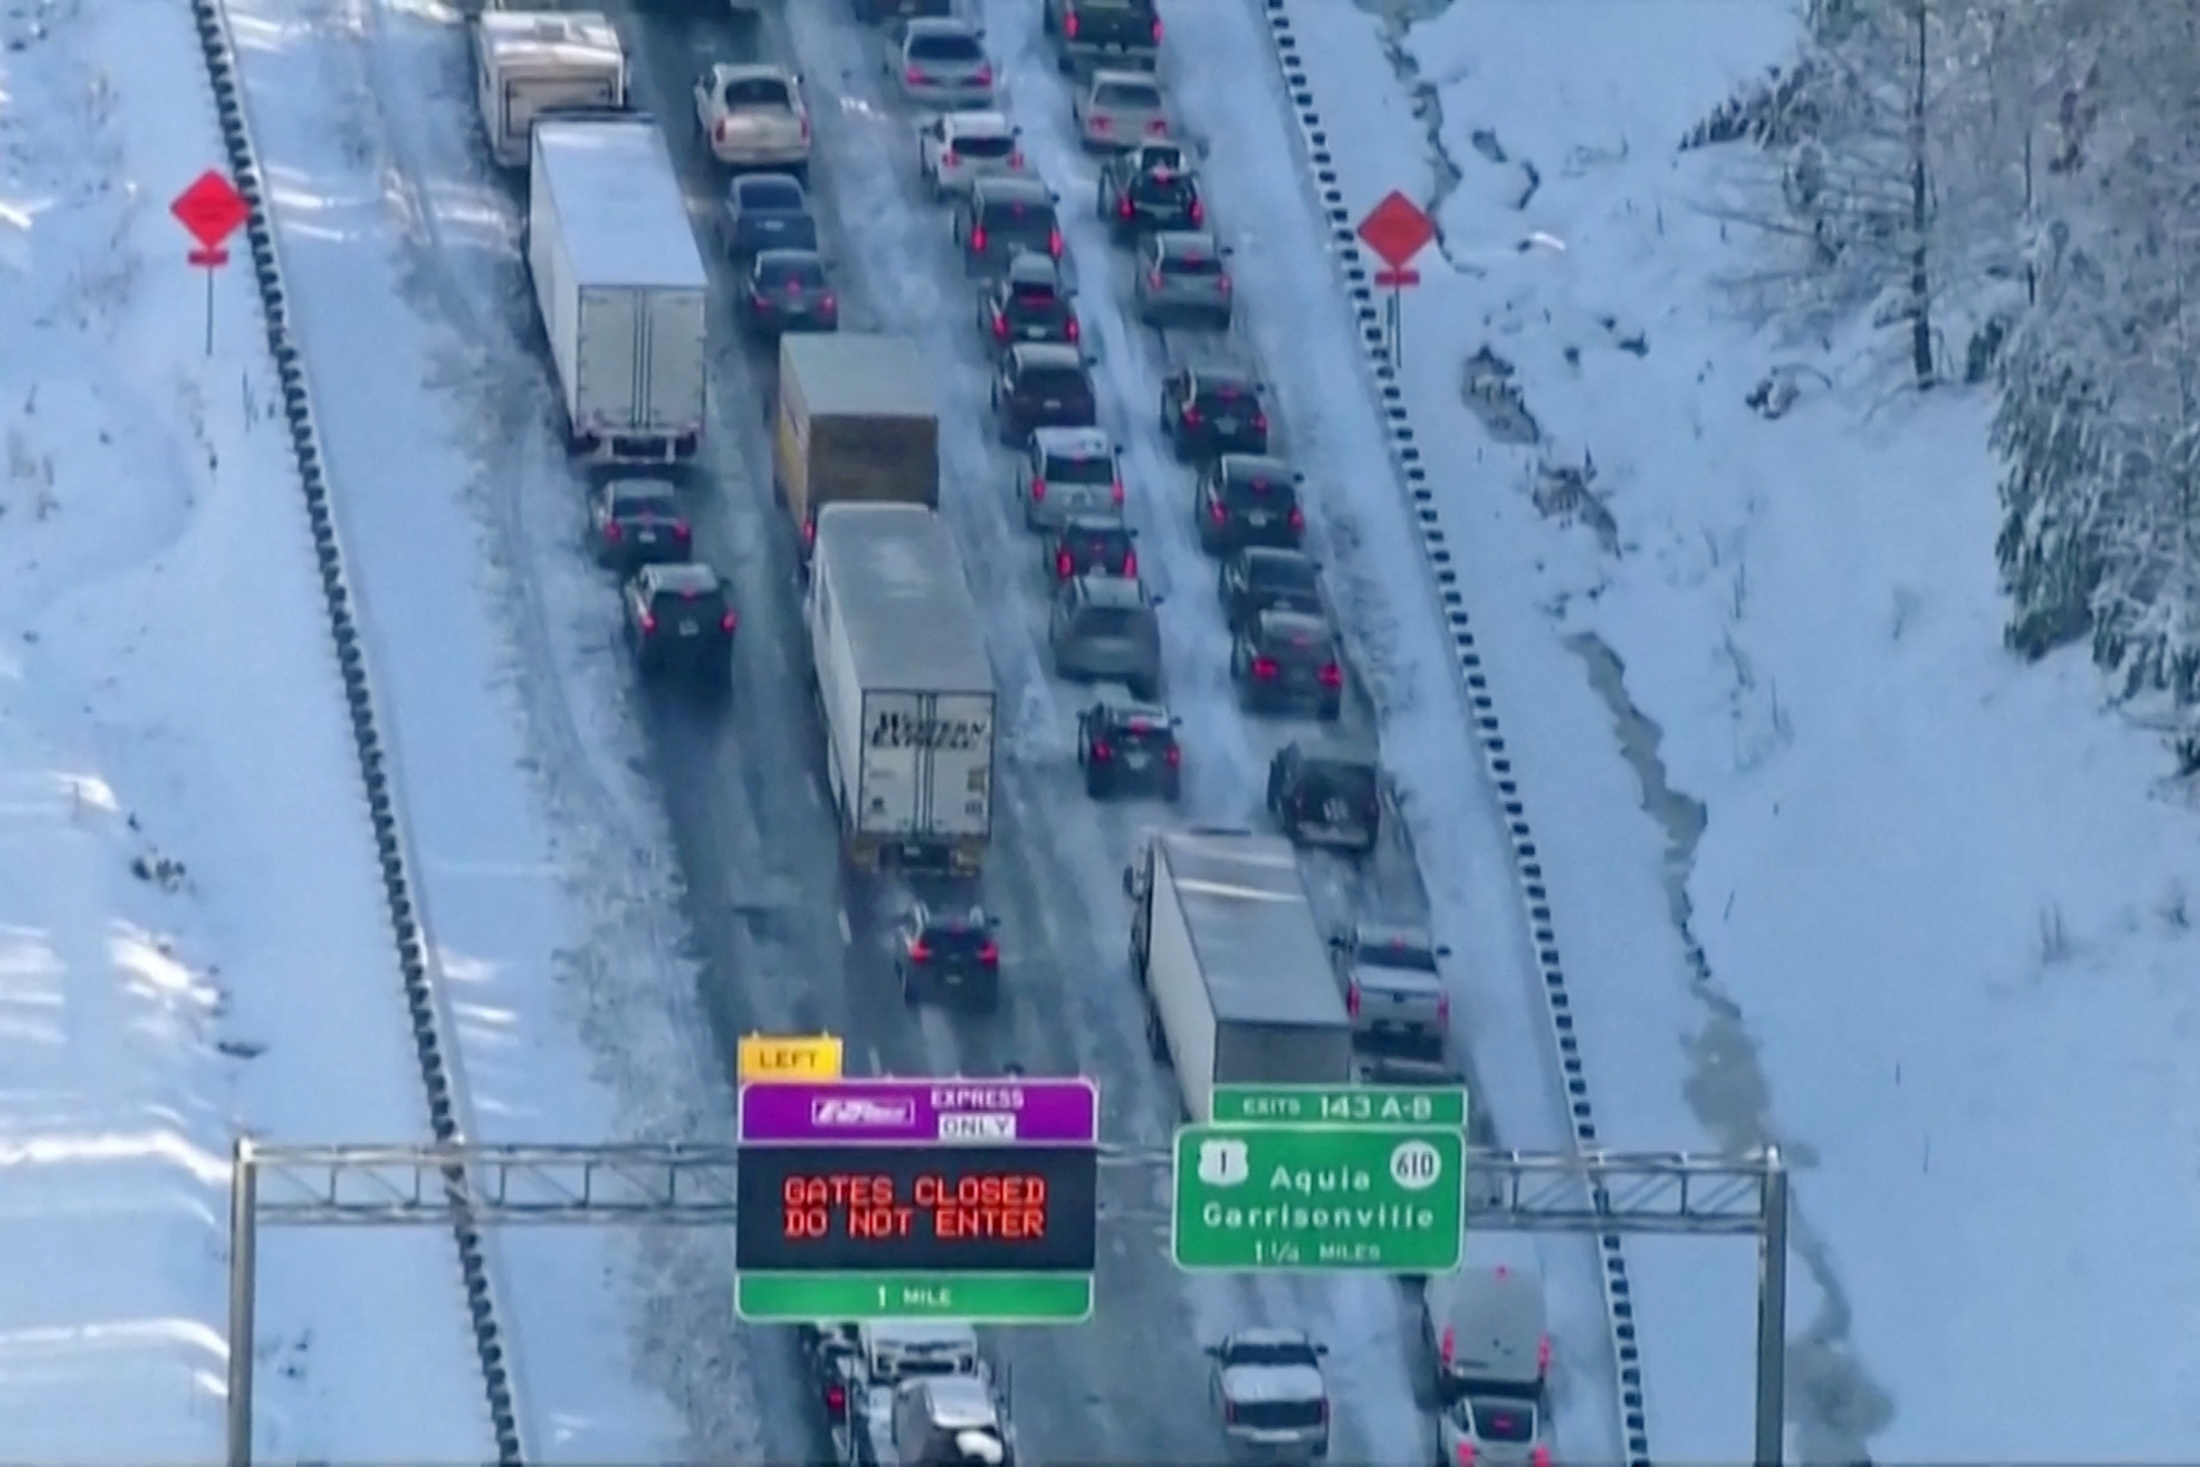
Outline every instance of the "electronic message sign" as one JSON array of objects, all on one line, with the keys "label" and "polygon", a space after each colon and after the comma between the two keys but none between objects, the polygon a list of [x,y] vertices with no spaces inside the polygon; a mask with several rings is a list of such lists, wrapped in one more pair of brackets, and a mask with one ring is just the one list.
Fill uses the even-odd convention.
[{"label": "electronic message sign", "polygon": [[1091,1273],[1096,1259],[1097,1155],[1091,1147],[780,1145],[744,1148],[737,1180],[736,1269],[762,1272]]}]

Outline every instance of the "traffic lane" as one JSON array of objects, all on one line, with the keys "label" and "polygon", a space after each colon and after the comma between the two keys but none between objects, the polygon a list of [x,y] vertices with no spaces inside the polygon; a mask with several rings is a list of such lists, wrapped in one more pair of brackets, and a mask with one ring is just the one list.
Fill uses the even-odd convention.
[{"label": "traffic lane", "polygon": [[[1160,1131],[1176,1113],[1177,1099],[1143,1055],[1142,1017],[1130,988],[1108,980],[1120,968],[1121,927],[1095,928],[1093,908],[1121,917],[1114,884],[1121,855],[1096,843],[1068,761],[1030,762],[1018,692],[1046,688],[1029,622],[1014,636],[1007,678],[994,853],[983,884],[984,897],[1003,917],[1009,1023],[966,1027],[941,1016],[919,1014],[923,1051],[933,1065],[950,1052],[975,1072],[995,1072],[1011,1061],[1036,1072],[1082,1072],[1102,1077],[1112,1128],[1139,1111],[1139,1132]],[[984,445],[983,369],[971,323],[972,296],[944,247],[936,247],[921,280],[882,269],[879,239],[896,221],[868,216],[860,239],[844,226],[852,181],[862,176],[849,148],[885,147],[890,136],[914,140],[914,122],[887,114],[872,90],[834,91],[817,77],[872,75],[865,56],[880,54],[868,37],[828,34],[828,53],[802,53],[819,121],[818,200],[823,230],[842,264],[840,284],[847,318],[905,331],[966,368],[943,381],[947,505],[975,585],[994,585],[1037,562],[1027,540],[974,535],[957,511],[972,493],[1005,492],[1008,464]],[[1213,1460],[1215,1445],[1205,1415],[1203,1362],[1151,1346],[1153,1334],[1187,1340],[1174,1271],[1149,1231],[1128,1250],[1115,1241],[1095,1322],[1085,1331],[1023,1331],[1018,1350],[1044,1377],[1045,1415],[1024,1421],[1034,1450],[1056,1442],[1063,1457],[1091,1456],[1097,1439],[1126,1459]],[[945,218],[928,210],[923,223],[946,235]]]},{"label": "traffic lane", "polygon": [[[1400,1291],[1381,1280],[1277,1277],[1201,1290],[1216,1310],[1256,1310],[1248,1317],[1303,1324],[1330,1335],[1333,1379],[1350,1383],[1340,1394],[1337,1451],[1367,1459],[1426,1449],[1425,1422],[1396,1419],[1413,1408],[1404,1384],[1412,1368]],[[1026,148],[1065,200],[1090,199],[1097,172],[1071,130],[1068,89],[1055,72],[1036,18],[1027,7],[988,4],[988,42],[1007,81]],[[1158,334],[1135,326],[1121,313],[1101,318],[1109,350],[1106,366],[1122,397],[1156,403],[1167,363]],[[1085,261],[1084,278],[1108,278],[1116,302],[1129,301],[1128,266],[1088,207],[1065,209],[1064,229],[1071,251]],[[1248,805],[1260,802],[1268,757],[1292,736],[1304,736],[1309,726],[1295,721],[1239,718],[1244,743],[1253,752],[1242,764],[1239,799]],[[1183,486],[1183,514],[1165,522],[1161,532],[1177,573],[1187,580],[1213,563],[1198,550],[1189,520],[1190,478],[1180,468],[1170,477]],[[1209,596],[1202,607],[1190,608],[1199,644],[1227,648],[1219,610]],[[1361,696],[1348,699],[1347,730],[1372,737],[1371,710]],[[1224,350],[1257,367],[1259,357],[1233,332]],[[1226,653],[1221,668],[1202,668],[1203,675],[1227,681]],[[1278,422],[1279,440],[1289,450],[1288,425]],[[1154,432],[1155,457],[1167,457]],[[1202,352],[1220,344],[1199,340]]]}]

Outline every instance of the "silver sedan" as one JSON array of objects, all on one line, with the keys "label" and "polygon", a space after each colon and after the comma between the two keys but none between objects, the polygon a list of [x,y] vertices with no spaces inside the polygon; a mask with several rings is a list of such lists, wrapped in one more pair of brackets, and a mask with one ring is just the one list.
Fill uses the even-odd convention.
[{"label": "silver sedan", "polygon": [[1126,149],[1152,139],[1167,137],[1171,133],[1164,95],[1156,76],[1142,71],[1101,70],[1094,73],[1088,85],[1073,95],[1073,115],[1084,147],[1093,151]]},{"label": "silver sedan", "polygon": [[994,107],[994,72],[975,27],[960,19],[917,19],[907,23],[899,50],[897,76],[902,94],[914,107],[938,111],[989,110]]}]

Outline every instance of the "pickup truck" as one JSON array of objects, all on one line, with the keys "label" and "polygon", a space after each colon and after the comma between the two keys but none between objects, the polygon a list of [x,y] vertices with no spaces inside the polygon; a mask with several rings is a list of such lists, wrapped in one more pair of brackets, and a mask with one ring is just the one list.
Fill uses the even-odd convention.
[{"label": "pickup truck", "polygon": [[1352,1026],[1355,1070],[1363,1084],[1462,1084],[1450,1037],[1451,1004],[1439,963],[1450,951],[1436,944],[1424,929],[1406,925],[1364,922],[1332,933],[1329,942],[1332,963]]},{"label": "pickup truck", "polygon": [[1154,0],[1044,0],[1042,23],[1045,34],[1058,44],[1058,69],[1065,75],[1086,74],[1103,67],[1153,70],[1157,66],[1163,27]]}]

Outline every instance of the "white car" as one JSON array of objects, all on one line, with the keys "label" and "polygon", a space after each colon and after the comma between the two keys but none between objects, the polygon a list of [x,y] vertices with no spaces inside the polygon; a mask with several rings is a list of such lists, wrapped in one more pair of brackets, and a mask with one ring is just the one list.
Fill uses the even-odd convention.
[{"label": "white car", "polygon": [[768,169],[803,175],[811,157],[811,123],[798,76],[776,65],[720,63],[703,73],[694,86],[697,129],[707,141],[714,157],[728,167]]},{"label": "white car", "polygon": [[1157,77],[1147,72],[1103,69],[1095,72],[1087,86],[1073,94],[1073,114],[1083,145],[1090,150],[1124,150],[1149,140],[1168,137],[1171,131],[1163,92]]},{"label": "white car", "polygon": [[920,126],[920,171],[936,199],[968,191],[971,182],[980,177],[1026,176],[1027,165],[1020,143],[1020,132],[1004,114],[996,111],[946,113]]},{"label": "white car", "polygon": [[1533,1399],[1505,1396],[1471,1395],[1462,1397],[1444,1409],[1439,1422],[1440,1453],[1444,1467],[1551,1467],[1552,1458],[1548,1444],[1542,1440],[1540,1413]]}]

